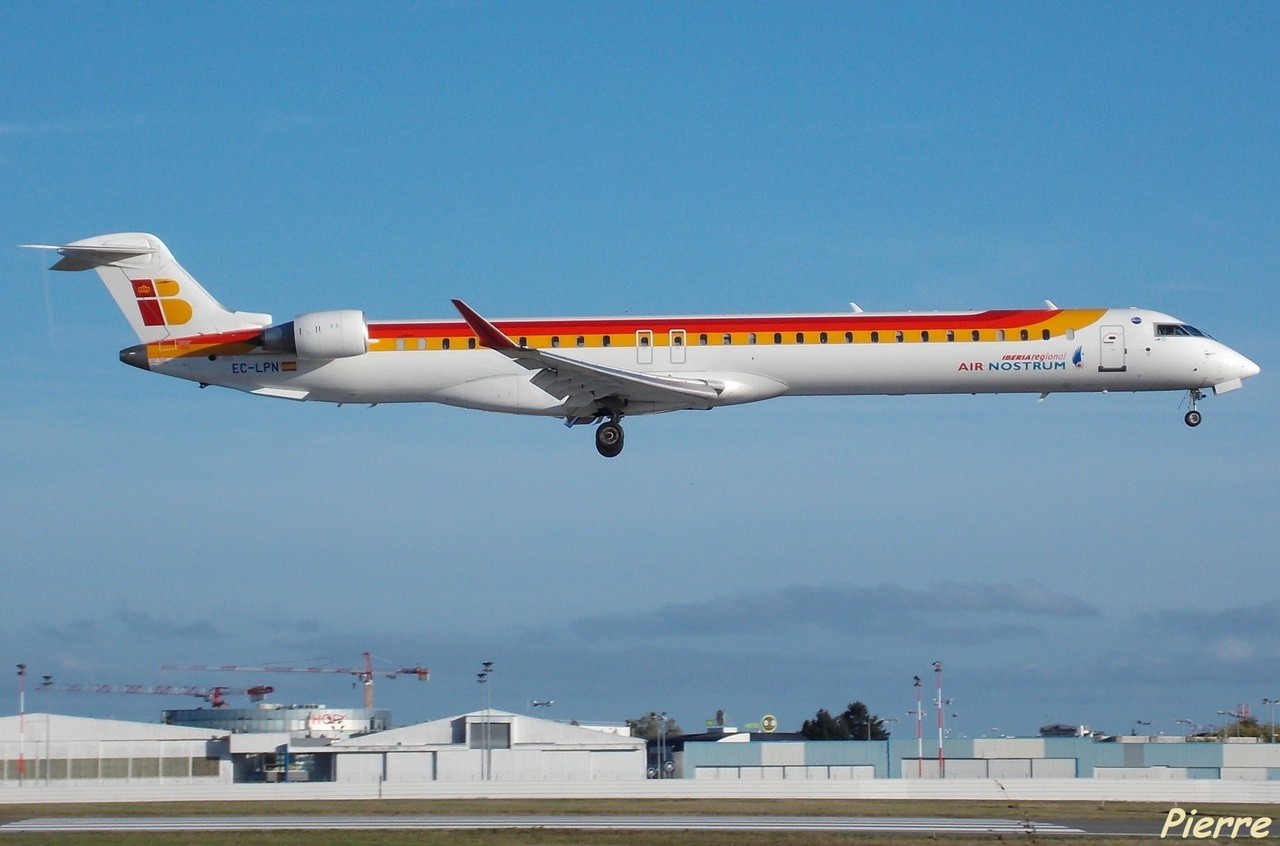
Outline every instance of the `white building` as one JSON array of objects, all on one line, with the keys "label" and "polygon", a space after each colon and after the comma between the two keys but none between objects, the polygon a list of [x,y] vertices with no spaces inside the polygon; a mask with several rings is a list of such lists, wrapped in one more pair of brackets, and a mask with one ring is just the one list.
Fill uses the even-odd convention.
[{"label": "white building", "polygon": [[327,751],[332,752],[335,782],[399,782],[457,781],[578,780],[645,780],[645,740],[611,732],[498,711],[479,711],[392,730],[334,741]]},{"label": "white building", "polygon": [[227,737],[203,729],[36,713],[19,716],[0,717],[0,787],[24,782],[62,784],[150,783],[155,784],[211,783],[232,782],[232,761]]},{"label": "white building", "polygon": [[485,781],[621,781],[645,779],[645,742],[636,737],[498,711],[464,714],[397,729],[341,738],[294,731],[233,731],[40,714],[0,718],[0,788],[21,783],[58,785],[191,784],[275,782],[415,783]]}]

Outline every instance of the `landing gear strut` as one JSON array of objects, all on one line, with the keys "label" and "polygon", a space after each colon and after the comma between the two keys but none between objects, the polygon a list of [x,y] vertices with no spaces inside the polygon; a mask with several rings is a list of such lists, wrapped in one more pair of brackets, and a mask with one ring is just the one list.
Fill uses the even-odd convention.
[{"label": "landing gear strut", "polygon": [[1201,413],[1197,409],[1197,403],[1205,395],[1198,389],[1193,389],[1189,391],[1190,405],[1190,409],[1184,417],[1185,424],[1190,427],[1196,427],[1201,423],[1202,417]]},{"label": "landing gear strut", "polygon": [[607,458],[616,457],[622,451],[624,443],[624,432],[619,422],[619,417],[614,416],[608,421],[600,424],[595,433],[596,448],[601,455]]}]

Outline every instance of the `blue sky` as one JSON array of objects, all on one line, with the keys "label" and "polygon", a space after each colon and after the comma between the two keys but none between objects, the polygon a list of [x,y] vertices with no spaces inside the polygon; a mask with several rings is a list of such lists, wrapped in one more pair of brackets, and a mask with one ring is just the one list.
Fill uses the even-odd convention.
[{"label": "blue sky", "polygon": [[[274,4],[29,4],[0,10],[0,244],[65,241],[118,230],[152,231],[227,306],[289,318],[302,311],[353,306],[376,318],[452,316],[450,296],[495,316],[840,311],[851,301],[881,310],[1139,305],[1179,315],[1259,362],[1264,373],[1240,392],[1206,402],[1199,430],[1181,424],[1180,395],[801,399],[629,421],[627,453],[612,462],[596,456],[588,429],[433,406],[348,408],[271,401],[147,375],[115,360],[134,338],[94,276],[48,273],[46,256],[0,248],[0,285],[10,338],[0,349],[0,652],[67,683],[275,683],[290,701],[357,702],[342,680],[160,673],[160,663],[356,662],[366,648],[388,664],[426,663],[432,682],[382,682],[377,695],[402,723],[476,708],[478,663],[495,661],[494,706],[521,711],[532,698],[557,700],[551,716],[618,720],[660,708],[691,728],[723,708],[733,723],[775,713],[784,728],[855,698],[905,722],[913,677],[942,659],[961,733],[1027,732],[1055,720],[1127,732],[1136,720],[1216,722],[1216,711],[1280,695],[1276,345],[1280,243],[1280,10],[1269,4],[515,4]],[[44,693],[35,708],[146,719],[182,701]]]}]

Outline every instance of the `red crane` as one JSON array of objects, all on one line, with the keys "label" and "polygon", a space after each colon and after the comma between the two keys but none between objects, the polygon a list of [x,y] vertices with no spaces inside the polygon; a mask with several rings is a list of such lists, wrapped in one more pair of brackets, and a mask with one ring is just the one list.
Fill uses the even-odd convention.
[{"label": "red crane", "polygon": [[186,695],[201,698],[215,708],[226,707],[225,695],[248,696],[252,702],[259,702],[266,696],[274,692],[274,688],[268,685],[257,686],[243,690],[234,690],[225,686],[214,687],[206,689],[194,686],[182,686],[164,685],[160,686],[99,684],[89,685],[72,684],[64,685],[54,684],[51,676],[46,675],[36,690],[53,690],[63,692],[141,694],[164,695]]},{"label": "red crane", "polygon": [[[281,673],[335,673],[355,676],[362,682],[364,707],[371,710],[374,706],[374,695],[373,682],[375,675],[370,652],[363,652],[362,656],[364,660],[362,668],[312,666],[304,667],[281,665],[248,666],[242,665],[178,665],[168,664],[160,666],[162,670],[174,670],[208,672],[258,672]],[[409,667],[378,671],[391,680],[403,675],[414,675],[420,681],[429,680],[430,670],[420,665]]]}]

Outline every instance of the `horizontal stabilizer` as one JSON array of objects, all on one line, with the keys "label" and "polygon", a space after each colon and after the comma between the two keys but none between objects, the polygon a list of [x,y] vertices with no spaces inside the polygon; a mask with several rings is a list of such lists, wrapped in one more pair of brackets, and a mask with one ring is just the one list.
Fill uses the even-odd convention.
[{"label": "horizontal stabilizer", "polygon": [[110,264],[114,262],[139,256],[152,254],[156,251],[149,244],[141,243],[137,245],[89,245],[85,246],[67,245],[63,246],[32,244],[20,245],[25,248],[53,250],[64,256],[50,268],[59,271],[83,271]]}]

